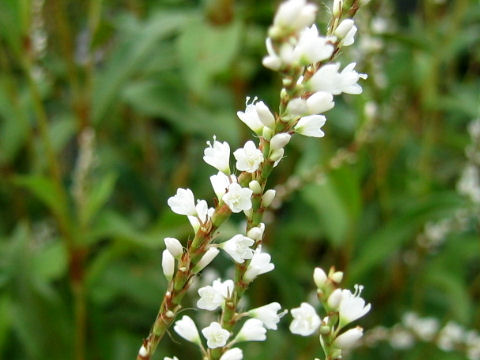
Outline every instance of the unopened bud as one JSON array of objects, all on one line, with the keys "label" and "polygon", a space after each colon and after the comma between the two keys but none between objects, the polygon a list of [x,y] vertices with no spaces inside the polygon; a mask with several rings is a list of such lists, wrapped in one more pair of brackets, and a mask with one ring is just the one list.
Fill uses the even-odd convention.
[{"label": "unopened bud", "polygon": [[339,271],[336,271],[329,275],[329,277],[334,283],[338,284],[342,281],[343,277],[343,272]]},{"label": "unopened bud", "polygon": [[270,206],[274,199],[276,194],[276,191],[272,189],[268,189],[264,194],[262,198],[262,204],[261,202],[262,207],[266,208]]},{"label": "unopened bud", "polygon": [[290,134],[286,133],[280,133],[273,136],[273,137],[270,141],[270,146],[272,151],[275,150],[283,148],[289,143],[291,136]]},{"label": "unopened bud", "polygon": [[322,327],[321,325],[319,332],[320,330],[320,334],[324,335],[328,335],[329,334],[331,330],[330,326],[324,325]]},{"label": "unopened bud", "polygon": [[163,251],[162,256],[162,266],[163,272],[166,278],[170,281],[172,278],[174,272],[175,264],[175,260],[172,254],[167,249]]},{"label": "unopened bud", "polygon": [[180,241],[175,238],[172,238],[168,237],[164,239],[164,242],[168,251],[170,252],[173,257],[178,259],[179,258],[183,255],[183,248],[180,242]]},{"label": "unopened bud", "polygon": [[343,6],[343,1],[341,0],[334,0],[333,5],[332,12],[335,17],[339,17],[341,14]]},{"label": "unopened bud", "polygon": [[265,228],[265,224],[264,223],[260,223],[257,227],[254,227],[250,229],[247,233],[247,237],[248,237],[256,241],[258,241],[262,240]]},{"label": "unopened bud", "polygon": [[337,27],[334,32],[334,33],[338,38],[343,39],[348,33],[352,28],[354,25],[354,21],[351,19],[344,19]]},{"label": "unopened bud", "polygon": [[211,263],[216,256],[218,255],[219,251],[218,249],[214,247],[210,247],[196,265],[193,270],[193,273],[198,273]]},{"label": "unopened bud", "polygon": [[260,101],[255,104],[256,111],[259,118],[262,123],[266,126],[273,129],[275,126],[275,120],[274,116],[269,109],[263,102],[264,101]]},{"label": "unopened bud", "polygon": [[321,267],[316,267],[314,271],[313,277],[316,285],[319,289],[323,288],[327,280],[328,279],[326,274],[323,269],[319,268]]},{"label": "unopened bud", "polygon": [[275,150],[270,154],[269,158],[270,160],[275,162],[279,160],[283,157],[284,153],[284,149],[282,148]]},{"label": "unopened bud", "polygon": [[264,127],[262,133],[263,138],[267,139],[265,140],[270,140],[273,134],[273,130],[272,129],[268,127]]},{"label": "unopened bud", "polygon": [[250,180],[249,186],[250,190],[252,190],[254,194],[260,194],[262,191],[262,189],[258,181],[256,180],[252,180],[251,182]]},{"label": "unopened bud", "polygon": [[342,299],[342,291],[341,289],[337,289],[333,291],[328,298],[327,303],[329,307],[335,310],[338,308]]}]

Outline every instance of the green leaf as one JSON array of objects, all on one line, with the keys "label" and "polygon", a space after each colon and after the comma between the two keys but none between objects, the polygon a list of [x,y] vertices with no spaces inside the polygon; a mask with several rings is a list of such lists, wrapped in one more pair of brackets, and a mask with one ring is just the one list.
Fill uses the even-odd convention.
[{"label": "green leaf", "polygon": [[41,251],[37,251],[34,255],[32,261],[33,275],[40,277],[44,281],[49,281],[57,279],[64,275],[67,269],[67,252],[63,243],[59,241],[42,247]]},{"label": "green leaf", "polygon": [[101,179],[99,183],[95,184],[88,194],[87,200],[84,209],[83,213],[81,215],[81,222],[85,224],[89,223],[91,220],[97,213],[105,204],[110,197],[114,189],[115,183],[117,178],[115,174],[108,174]]}]

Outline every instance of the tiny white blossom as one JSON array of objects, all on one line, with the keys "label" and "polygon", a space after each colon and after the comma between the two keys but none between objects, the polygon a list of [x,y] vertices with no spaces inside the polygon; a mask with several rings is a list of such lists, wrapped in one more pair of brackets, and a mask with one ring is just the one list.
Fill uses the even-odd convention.
[{"label": "tiny white blossom", "polygon": [[174,327],[174,331],[183,338],[188,341],[195,343],[200,344],[200,340],[198,331],[194,322],[188,315],[184,315],[181,320],[176,321]]},{"label": "tiny white blossom", "polygon": [[339,16],[342,10],[343,6],[343,0],[334,0],[332,10],[333,15],[337,17],[338,16]]},{"label": "tiny white blossom", "polygon": [[408,328],[422,340],[425,341],[430,341],[434,338],[437,333],[439,327],[439,323],[437,319],[429,317],[425,318],[421,318],[416,314],[412,312],[407,312],[403,317],[402,321],[405,325]]},{"label": "tiny white blossom", "polygon": [[307,103],[306,99],[300,98],[295,98],[291,100],[290,100],[287,106],[287,112],[292,115],[295,116],[300,116],[304,115],[309,114]]},{"label": "tiny white blossom", "polygon": [[260,194],[262,192],[262,188],[260,184],[257,180],[253,180],[249,182],[249,188],[252,190],[253,194]]},{"label": "tiny white blossom", "polygon": [[174,273],[175,265],[175,260],[173,256],[168,249],[167,249],[163,251],[162,256],[162,266],[163,272],[167,280],[171,280]]},{"label": "tiny white blossom", "polygon": [[291,138],[291,135],[287,133],[280,133],[273,136],[273,137],[270,141],[270,146],[271,150],[276,150],[282,148],[284,148],[289,142]]},{"label": "tiny white blossom", "polygon": [[260,120],[265,126],[271,129],[275,128],[275,118],[268,107],[267,107],[263,101],[260,101],[255,103],[255,109]]},{"label": "tiny white blossom", "polygon": [[461,344],[463,340],[466,336],[465,331],[461,326],[456,323],[452,322],[448,322],[441,330],[437,339],[437,344],[442,350],[447,351],[452,351],[456,345]]},{"label": "tiny white blossom", "polygon": [[251,259],[253,255],[253,251],[251,247],[255,242],[255,241],[241,234],[237,234],[229,240],[222,243],[219,246],[233,258],[235,262],[239,263],[243,263],[247,259]]},{"label": "tiny white blossom", "polygon": [[317,330],[321,323],[321,321],[314,308],[310,304],[303,302],[299,308],[295,308],[290,311],[293,317],[293,321],[291,323],[289,328],[292,333],[304,336],[308,336],[312,334]]},{"label": "tiny white blossom", "polygon": [[277,330],[277,325],[282,317],[287,312],[279,312],[282,306],[278,302],[274,302],[248,311],[249,315],[262,321],[264,325],[267,329]]},{"label": "tiny white blossom", "polygon": [[296,133],[307,136],[314,137],[322,137],[326,134],[321,130],[326,121],[326,117],[322,115],[310,115],[301,118],[295,126],[294,128]]},{"label": "tiny white blossom", "polygon": [[247,233],[247,236],[252,239],[256,241],[258,241],[262,240],[265,228],[265,224],[264,223],[260,223],[257,227],[254,227],[250,229]]},{"label": "tiny white blossom", "polygon": [[233,183],[229,185],[228,192],[224,195],[222,199],[228,206],[232,212],[237,213],[247,210],[251,209],[252,205],[251,201],[251,197],[253,193],[249,188],[243,188],[237,183]]},{"label": "tiny white blossom", "polygon": [[[261,111],[265,111],[263,106],[267,107],[262,101],[256,104],[257,98],[253,99],[252,103],[248,103],[251,98],[247,97],[246,104],[246,108],[245,112],[238,111],[237,114],[241,121],[245,123],[251,130],[260,135],[263,132],[264,124],[259,116],[258,109]],[[264,116],[263,112],[261,116]],[[259,105],[257,104],[262,103]]]},{"label": "tiny white blossom", "polygon": [[355,94],[360,94],[362,90],[361,86],[357,83],[360,78],[366,79],[368,75],[357,73],[354,69],[356,64],[352,63],[348,65],[339,73],[340,63],[334,63],[332,64],[327,64],[321,67],[312,77],[309,82],[311,88],[315,91],[323,91],[328,92],[334,95],[338,95],[342,93]]},{"label": "tiny white blossom", "polygon": [[352,19],[344,19],[336,28],[334,33],[338,38],[342,39],[341,44],[344,46],[349,46],[353,44],[354,42],[354,37],[357,31],[357,29]]},{"label": "tiny white blossom", "polygon": [[191,224],[194,231],[197,232],[200,227],[201,226],[205,224],[212,217],[215,210],[214,208],[208,208],[208,203],[204,200],[198,200],[197,203],[196,208],[197,216],[188,216],[188,218]]},{"label": "tiny white blossom", "polygon": [[168,357],[164,357],[164,360],[180,360],[175,356],[172,357],[174,358]]},{"label": "tiny white blossom", "polygon": [[217,279],[213,281],[212,285],[215,290],[225,298],[225,299],[230,297],[233,293],[234,287],[234,282],[231,280],[226,280],[222,283],[221,279]]},{"label": "tiny white blossom", "polygon": [[216,256],[218,255],[219,251],[218,249],[214,247],[210,247],[205,253],[194,268],[193,271],[194,273],[198,273],[211,263]]},{"label": "tiny white blossom", "polygon": [[281,149],[277,149],[270,153],[269,158],[269,160],[274,161],[274,165],[273,165],[275,168],[282,159],[284,155],[284,148],[279,148]]},{"label": "tiny white blossom", "polygon": [[179,188],[174,196],[170,197],[167,202],[172,211],[178,214],[182,215],[186,215],[195,216],[197,213],[195,206],[195,202],[193,192],[189,189],[185,189]]},{"label": "tiny white blossom", "polygon": [[256,147],[253,141],[247,141],[243,148],[239,148],[233,153],[236,160],[237,160],[236,165],[237,169],[241,171],[245,171],[251,173],[255,172],[263,161],[264,159],[262,152]]},{"label": "tiny white blossom", "polygon": [[313,278],[316,285],[319,289],[323,288],[327,281],[327,276],[325,272],[322,268],[318,267],[317,266],[314,270]]},{"label": "tiny white blossom", "polygon": [[264,326],[262,321],[257,319],[248,319],[243,325],[236,337],[234,342],[249,341],[262,341],[266,340],[266,330]]},{"label": "tiny white blossom", "polygon": [[208,164],[227,174],[230,174],[229,159],[230,161],[230,145],[226,142],[222,143],[216,140],[215,135],[213,138],[213,145],[210,141],[206,141],[208,146],[204,151],[204,155],[203,160]]},{"label": "tiny white blossom", "polygon": [[309,28],[305,28],[300,34],[298,42],[293,51],[293,60],[303,65],[313,64],[326,59],[330,58],[334,50],[333,46],[329,41],[334,41],[336,38],[328,38],[320,36],[316,25],[313,25]]},{"label": "tiny white blossom", "polygon": [[243,353],[241,349],[237,348],[233,348],[228,350],[220,357],[220,359],[218,360],[242,360],[243,358]]},{"label": "tiny white blossom", "polygon": [[282,66],[282,62],[281,58],[277,55],[273,47],[272,41],[271,38],[267,38],[266,41],[266,46],[268,55],[267,56],[263,58],[262,63],[264,66],[270,69],[275,71],[279,70]]},{"label": "tiny white blossom", "polygon": [[330,294],[328,298],[327,303],[331,308],[337,310],[342,300],[342,289],[338,288],[337,288]]},{"label": "tiny white blossom", "polygon": [[202,329],[202,333],[207,340],[207,346],[212,349],[214,348],[223,347],[226,343],[230,335],[228,331],[222,328],[218,322],[212,322],[208,327]]},{"label": "tiny white blossom", "polygon": [[333,108],[335,104],[333,101],[333,95],[327,92],[322,91],[318,91],[309,97],[306,101],[307,108],[309,114],[318,114],[323,113]]},{"label": "tiny white blossom", "polygon": [[362,298],[360,296],[364,286],[355,285],[355,291],[353,294],[348,290],[342,290],[342,298],[339,307],[339,315],[341,324],[346,324],[356,320],[364,315],[369,312],[371,308],[371,304],[365,305],[365,300]]},{"label": "tiny white blossom", "polygon": [[244,280],[248,282],[252,281],[254,279],[259,275],[274,270],[274,264],[270,262],[272,257],[267,253],[261,251],[261,246],[258,246],[254,253],[254,254],[250,262],[244,275]]},{"label": "tiny white blossom", "polygon": [[147,350],[143,344],[139,350],[139,353],[138,354],[142,357],[146,357],[148,354]]},{"label": "tiny white blossom", "polygon": [[234,175],[227,175],[220,171],[215,175],[211,175],[210,179],[213,189],[218,199],[221,200],[223,196],[226,192],[230,184],[233,183],[237,182],[236,176]]},{"label": "tiny white blossom", "polygon": [[270,189],[266,191],[262,197],[261,206],[265,208],[268,208],[271,204],[275,198],[276,192],[276,190],[272,189]]},{"label": "tiny white blossom", "polygon": [[179,258],[183,255],[183,247],[179,240],[175,238],[167,237],[168,238],[164,238],[164,242],[168,251],[170,252],[172,256],[178,259]]},{"label": "tiny white blossom", "polygon": [[199,289],[198,292],[200,298],[197,302],[197,307],[204,310],[213,311],[224,304],[224,297],[217,291],[211,286],[206,286]]},{"label": "tiny white blossom", "polygon": [[282,3],[279,7],[275,15],[273,23],[274,32],[280,34],[295,32],[313,23],[315,19],[317,8],[315,5],[307,3],[305,0],[289,0]]},{"label": "tiny white blossom", "polygon": [[357,326],[357,327],[350,329],[338,336],[335,340],[335,345],[343,349],[348,349],[354,346],[363,335],[363,330],[362,328]]}]

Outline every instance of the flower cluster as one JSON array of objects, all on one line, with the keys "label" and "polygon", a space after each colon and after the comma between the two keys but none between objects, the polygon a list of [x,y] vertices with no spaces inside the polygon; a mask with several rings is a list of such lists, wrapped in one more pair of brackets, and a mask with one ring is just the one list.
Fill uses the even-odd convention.
[{"label": "flower cluster", "polygon": [[480,334],[475,330],[468,330],[456,322],[450,321],[442,326],[438,319],[431,317],[422,317],[413,312],[407,312],[403,316],[401,321],[390,328],[379,326],[372,329],[367,332],[364,337],[363,343],[371,348],[381,341],[388,341],[392,347],[398,350],[406,350],[412,348],[417,341],[433,343],[441,350],[447,352],[456,351],[463,352],[468,360],[480,360]]},{"label": "flower cluster", "polygon": [[290,332],[303,336],[309,336],[315,333],[319,333],[321,345],[328,359],[342,359],[342,350],[347,350],[353,347],[359,341],[363,334],[363,329],[358,326],[344,331],[344,327],[368,313],[371,308],[371,304],[366,304],[364,299],[360,297],[363,287],[356,284],[354,293],[347,289],[342,289],[338,287],[343,277],[343,273],[335,270],[331,268],[328,275],[320,268],[316,268],[313,276],[317,289],[318,298],[326,312],[326,316],[321,319],[313,306],[305,302],[298,307],[291,310],[293,320],[290,325]]},{"label": "flower cluster", "polygon": [[[275,266],[262,245],[265,226],[262,222],[263,215],[275,199],[276,190],[266,188],[269,175],[284,157],[285,148],[295,134],[313,137],[322,137],[326,117],[322,114],[334,108],[334,95],[362,93],[362,89],[358,81],[367,77],[354,71],[355,62],[341,68],[341,64],[332,62],[340,47],[353,44],[356,28],[353,19],[343,17],[343,1],[335,0],[333,16],[327,33],[324,37],[314,23],[318,7],[303,0],[286,0],[278,9],[266,41],[268,54],[263,61],[263,65],[281,74],[283,87],[280,93],[279,112],[274,112],[262,100],[247,98],[245,110],[237,113],[238,118],[254,132],[256,141],[249,140],[233,151],[229,143],[213,137],[204,150],[203,161],[217,170],[209,179],[216,197],[214,207],[210,207],[206,200],[197,199],[191,190],[180,188],[167,202],[173,212],[187,217],[195,235],[184,247],[178,239],[165,238],[165,249],[162,255],[162,268],[169,285],[151,334],[144,343],[139,354],[140,360],[149,359],[166,330],[173,322],[193,278],[208,265],[222,250],[236,263],[234,280],[217,280],[199,289],[198,308],[209,311],[221,309],[222,315],[202,330],[203,341],[193,320],[187,316],[175,322],[174,331],[185,339],[198,345],[206,359],[237,360],[243,357],[241,350],[232,346],[243,341],[264,341],[267,329],[276,330],[283,313],[280,304],[276,302],[242,312],[239,308],[239,301],[250,284],[260,275],[272,271]],[[305,303],[300,310],[292,310],[295,319],[291,329],[305,335],[316,330],[322,322]],[[347,290],[341,292],[337,312],[341,315],[337,330],[354,320],[357,314],[351,312],[358,307],[360,287],[354,295]],[[233,213],[244,213],[247,225],[245,231],[219,243],[217,230]],[[336,347],[343,347],[348,337],[340,335]],[[237,326],[245,317],[249,317],[241,327]],[[326,326],[336,321],[333,317]]]}]

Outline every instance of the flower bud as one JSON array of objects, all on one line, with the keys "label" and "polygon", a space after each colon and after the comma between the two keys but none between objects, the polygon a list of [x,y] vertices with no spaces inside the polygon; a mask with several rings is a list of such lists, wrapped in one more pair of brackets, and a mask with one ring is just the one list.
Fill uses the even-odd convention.
[{"label": "flower bud", "polygon": [[262,198],[262,204],[261,202],[262,207],[266,208],[270,206],[274,199],[276,194],[276,191],[272,189],[268,189],[264,194]]},{"label": "flower bud", "polygon": [[284,149],[282,148],[279,149],[277,149],[272,152],[269,157],[270,160],[275,162],[280,161],[284,154]]},{"label": "flower bud", "polygon": [[167,249],[163,251],[162,256],[162,266],[163,272],[166,278],[170,281],[172,278],[174,272],[175,264],[175,260],[172,254]]},{"label": "flower bud", "polygon": [[343,272],[339,271],[335,272],[333,272],[333,273],[329,275],[329,277],[333,282],[338,284],[342,281],[343,277]]},{"label": "flower bud", "polygon": [[362,328],[357,326],[358,327],[350,329],[339,336],[335,339],[335,345],[336,345],[341,348],[346,349],[353,347],[357,342],[363,335],[363,330]]},{"label": "flower bud", "polygon": [[249,187],[250,189],[255,194],[260,194],[262,191],[262,189],[258,181],[257,180],[253,180],[249,183]]},{"label": "flower bud", "polygon": [[260,223],[258,226],[251,229],[247,232],[247,236],[252,239],[256,241],[261,241],[262,239],[265,228],[265,224],[264,223]]},{"label": "flower bud", "polygon": [[291,135],[287,133],[280,133],[273,136],[273,137],[270,141],[270,146],[272,151],[282,148],[284,148],[288,143],[290,141]]},{"label": "flower bud", "polygon": [[166,246],[167,249],[173,257],[178,259],[179,258],[183,255],[183,249],[182,245],[178,239],[174,238],[166,237],[168,238],[164,238],[164,242]]},{"label": "flower bud", "polygon": [[354,25],[354,21],[351,19],[344,19],[337,27],[334,32],[334,33],[338,38],[343,39],[348,33],[352,28]]},{"label": "flower bud", "polygon": [[310,96],[306,101],[306,104],[308,108],[308,112],[311,114],[318,114],[323,113],[333,108],[335,104],[334,105],[333,99],[333,95],[327,92],[319,91]]},{"label": "flower bud", "polygon": [[273,130],[268,127],[264,127],[262,133],[263,138],[267,139],[265,140],[270,140],[273,134]]},{"label": "flower bud", "polygon": [[272,129],[275,127],[275,120],[274,116],[266,105],[261,101],[255,104],[256,111],[261,122],[266,126]]},{"label": "flower bud", "polygon": [[216,256],[218,255],[219,251],[218,249],[214,247],[210,247],[196,265],[193,270],[193,273],[198,273],[211,263]]},{"label": "flower bud", "polygon": [[332,12],[335,17],[337,17],[342,14],[341,13],[343,6],[343,1],[341,0],[334,0],[333,5],[333,7]]},{"label": "flower bud", "polygon": [[314,281],[318,289],[319,288],[323,288],[327,280],[327,276],[323,269],[319,268],[321,267],[316,267],[313,275]]}]

